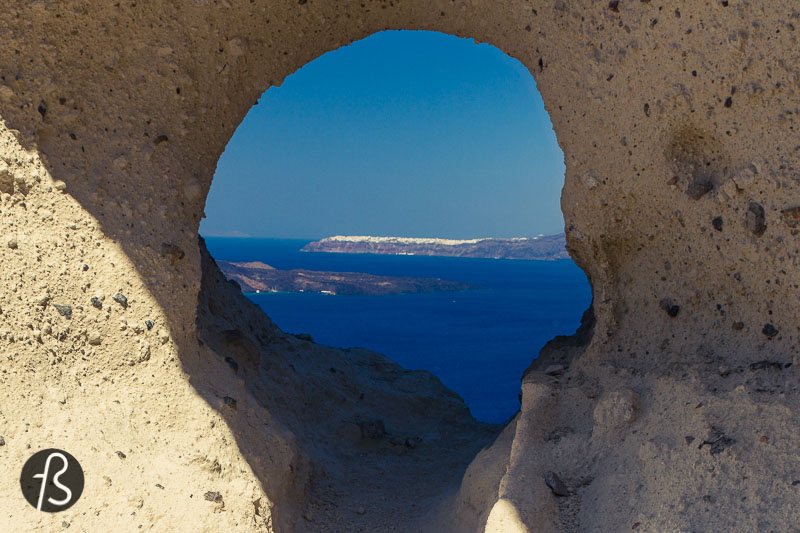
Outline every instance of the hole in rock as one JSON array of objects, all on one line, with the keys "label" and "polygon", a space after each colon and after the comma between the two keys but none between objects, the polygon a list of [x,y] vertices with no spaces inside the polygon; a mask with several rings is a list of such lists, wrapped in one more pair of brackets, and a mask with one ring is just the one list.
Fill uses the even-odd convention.
[{"label": "hole in rock", "polygon": [[[501,424],[519,409],[520,376],[550,338],[575,331],[592,297],[585,276],[563,251],[563,222],[559,201],[564,171],[563,158],[533,78],[522,64],[489,45],[433,32],[390,31],[380,33],[316,59],[264,94],[243,120],[219,161],[200,230],[217,262],[262,262],[283,271],[352,272],[393,278],[339,279],[331,275],[280,273],[259,281],[257,271],[225,270],[283,331],[307,334],[317,343],[341,347],[360,346],[386,355],[406,368],[430,371],[463,398],[477,420]],[[439,253],[448,246],[424,242],[405,247],[377,241],[328,244],[328,249],[351,252],[380,249],[393,254],[301,252],[308,243],[336,235],[453,239],[544,237],[517,250],[512,242],[502,241],[470,248],[469,244],[449,247],[456,254],[475,253],[485,257],[447,257],[404,254]],[[548,260],[496,259],[492,256],[535,257]]]},{"label": "hole in rock", "polygon": [[[529,70],[491,46],[433,32],[392,31],[379,33],[316,59],[265,93],[245,117],[219,160],[200,230],[207,247],[229,282],[205,259],[197,327],[220,367],[234,375],[270,418],[254,444],[243,437],[244,452],[258,469],[267,494],[274,499],[273,520],[292,531],[352,531],[383,531],[397,523],[407,530],[444,530],[421,522],[445,508],[477,452],[495,442],[501,455],[514,428],[504,425],[520,408],[520,379],[545,343],[557,335],[575,332],[592,295],[584,274],[565,254],[559,197],[564,175],[563,156]],[[555,344],[540,363],[557,373],[575,339]],[[225,394],[223,412],[235,428],[242,411],[241,391]],[[481,472],[481,489],[496,494],[502,471]],[[278,425],[286,427],[294,438],[292,446],[273,445]],[[340,234],[351,238],[318,242]],[[403,237],[412,241],[378,239],[374,237]]]}]

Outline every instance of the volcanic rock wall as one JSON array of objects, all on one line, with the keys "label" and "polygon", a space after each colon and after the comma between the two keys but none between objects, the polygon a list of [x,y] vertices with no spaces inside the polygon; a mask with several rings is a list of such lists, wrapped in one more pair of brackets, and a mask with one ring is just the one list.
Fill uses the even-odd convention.
[{"label": "volcanic rock wall", "polygon": [[[521,414],[466,472],[460,489],[424,513],[390,515],[418,522],[419,529],[617,531],[792,531],[800,521],[798,298],[800,51],[800,12],[793,0],[672,3],[653,0],[573,1],[400,0],[396,1],[257,0],[133,1],[107,2],[38,0],[3,3],[0,25],[5,44],[0,50],[0,310],[0,392],[0,523],[6,531],[64,527],[71,522],[82,530],[291,531],[320,526],[320,519],[300,518],[325,458],[312,456],[322,448],[301,444],[313,430],[270,405],[224,361],[226,348],[209,348],[196,325],[202,275],[197,230],[217,159],[242,118],[262,92],[317,56],[383,29],[430,29],[491,43],[524,63],[535,77],[565,156],[567,172],[562,200],[569,251],[590,278],[595,295],[589,341],[555,340],[523,378]],[[51,446],[75,452],[86,470],[86,491],[77,506],[56,515],[39,514],[18,496],[18,470],[32,451]],[[246,302],[238,301],[240,330],[248,332]],[[553,495],[554,475],[560,479],[568,496]]]}]

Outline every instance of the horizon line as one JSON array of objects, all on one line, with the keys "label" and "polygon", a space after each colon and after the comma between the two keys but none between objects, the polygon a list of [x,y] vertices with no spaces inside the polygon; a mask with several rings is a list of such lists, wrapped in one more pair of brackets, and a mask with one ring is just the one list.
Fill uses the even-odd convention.
[{"label": "horizon line", "polygon": [[365,238],[363,237],[384,238],[415,239],[467,240],[486,240],[490,239],[497,240],[502,239],[506,240],[513,239],[530,239],[540,237],[556,236],[565,234],[564,231],[546,234],[542,233],[526,236],[521,236],[499,237],[493,236],[464,238],[450,237],[429,237],[389,235],[344,235],[340,234],[321,237],[302,237],[254,235],[233,231],[235,232],[206,233],[198,232],[202,238],[230,238],[253,239],[297,240],[302,240],[317,241],[336,237]]}]

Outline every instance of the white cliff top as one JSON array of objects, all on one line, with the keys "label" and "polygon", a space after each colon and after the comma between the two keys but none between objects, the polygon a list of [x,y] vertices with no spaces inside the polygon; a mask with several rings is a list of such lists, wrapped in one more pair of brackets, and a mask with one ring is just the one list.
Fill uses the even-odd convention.
[{"label": "white cliff top", "polygon": [[[435,238],[394,237],[362,236],[351,236],[337,235],[331,237],[323,238],[318,242],[366,242],[378,244],[434,244],[452,246],[467,244],[474,244],[482,241],[489,240],[522,241],[529,238],[514,238],[504,239],[482,238],[463,240]],[[532,239],[538,239],[538,236]]]}]

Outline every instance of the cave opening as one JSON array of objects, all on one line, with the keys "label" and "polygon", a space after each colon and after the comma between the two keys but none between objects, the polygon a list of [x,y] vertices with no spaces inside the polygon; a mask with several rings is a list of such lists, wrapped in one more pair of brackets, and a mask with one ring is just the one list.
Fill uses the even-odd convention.
[{"label": "cave opening", "polygon": [[[431,31],[385,31],[319,57],[285,80],[282,86],[270,88],[244,118],[218,163],[200,230],[210,251],[226,273],[281,329],[328,346],[361,347],[387,355],[405,368],[430,371],[463,398],[477,420],[502,424],[518,410],[519,377],[549,339],[575,331],[592,297],[583,272],[569,260],[562,243],[563,222],[559,202],[564,172],[563,157],[531,72],[494,46]],[[335,235],[449,239],[452,243],[490,238],[555,238],[539,260],[501,259],[509,250],[479,251],[484,257],[425,256],[421,249],[378,254],[305,252],[310,242]],[[241,266],[255,261],[280,270],[267,274]],[[332,273],[364,273],[369,279],[331,280]],[[393,286],[385,295],[375,286]]]}]

